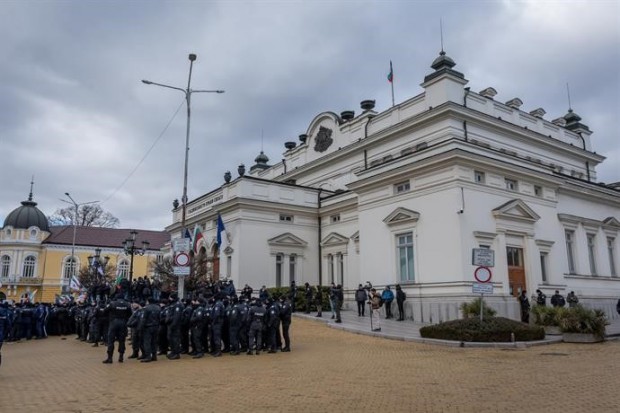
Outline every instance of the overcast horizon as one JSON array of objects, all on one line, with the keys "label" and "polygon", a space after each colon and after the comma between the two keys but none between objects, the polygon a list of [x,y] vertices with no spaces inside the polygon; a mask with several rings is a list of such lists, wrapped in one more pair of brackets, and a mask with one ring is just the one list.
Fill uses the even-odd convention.
[{"label": "overcast horizon", "polygon": [[193,93],[189,161],[188,196],[190,201],[222,185],[226,170],[236,176],[239,163],[251,167],[262,148],[273,165],[282,159],[285,141],[296,141],[317,114],[327,111],[359,110],[360,100],[375,99],[377,112],[391,107],[391,94],[387,74],[393,61],[396,105],[423,92],[420,85],[441,48],[439,21],[443,22],[443,47],[476,92],[492,86],[499,92],[495,99],[503,103],[517,96],[523,101],[522,111],[545,108],[547,121],[565,115],[569,107],[565,84],[570,84],[571,107],[592,130],[592,150],[608,158],[597,168],[598,182],[620,182],[620,2],[614,1],[498,1],[212,1],[208,2],[120,1],[96,2],[68,1],[5,1],[0,4],[0,51],[5,59],[0,69],[0,228],[6,216],[27,198],[34,175],[34,200],[47,216],[66,206],[66,191],[79,203],[95,201],[120,220],[119,228],[161,230],[172,223],[172,202],[182,196],[186,115],[183,92],[142,84],[142,79],[185,88],[189,69],[188,53],[196,53],[192,76],[192,89],[225,89],[226,94]]}]

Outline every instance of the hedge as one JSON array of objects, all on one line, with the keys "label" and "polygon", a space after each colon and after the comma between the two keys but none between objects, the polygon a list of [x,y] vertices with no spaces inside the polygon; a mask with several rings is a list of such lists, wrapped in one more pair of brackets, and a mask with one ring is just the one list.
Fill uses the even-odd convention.
[{"label": "hedge", "polygon": [[472,318],[449,321],[438,324],[420,328],[421,337],[428,338],[469,342],[512,342],[511,334],[514,333],[514,337],[515,341],[532,341],[544,339],[545,335],[544,327],[538,326],[533,326],[513,320],[501,317],[489,317],[483,319],[482,324],[478,318]]}]

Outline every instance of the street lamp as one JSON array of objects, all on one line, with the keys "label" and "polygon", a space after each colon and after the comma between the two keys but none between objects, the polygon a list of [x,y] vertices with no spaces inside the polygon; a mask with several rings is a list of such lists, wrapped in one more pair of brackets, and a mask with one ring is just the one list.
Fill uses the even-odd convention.
[{"label": "street lamp", "polygon": [[[185,151],[184,174],[182,204],[181,237],[185,237],[186,228],[185,227],[187,200],[188,161],[191,111],[191,97],[192,93],[216,93],[220,94],[226,92],[223,90],[194,90],[190,88],[193,63],[197,58],[197,54],[189,54],[190,65],[187,88],[185,89],[164,84],[154,82],[147,80],[142,80],[143,83],[149,85],[154,85],[177,90],[183,92],[185,95],[187,110],[187,119],[186,134]],[[183,276],[179,276],[178,281],[178,294],[182,299],[184,296],[184,280]]]},{"label": "street lamp", "polygon": [[72,204],[75,208],[75,215],[73,221],[73,234],[71,254],[71,277],[76,276],[76,269],[77,261],[75,257],[75,252],[76,232],[77,224],[79,213],[79,206],[97,203],[100,201],[92,201],[84,203],[77,203],[71,196],[68,192],[65,192],[65,195],[69,198],[70,202],[64,199],[59,199],[63,202]]},{"label": "street lamp", "polygon": [[109,261],[110,257],[108,256],[103,257],[103,261],[101,258],[101,248],[95,248],[95,256],[88,256],[89,265],[93,272],[95,276],[100,277],[96,275],[98,274],[102,276],[105,276],[106,267]]},{"label": "street lamp", "polygon": [[135,230],[130,231],[131,236],[123,242],[123,246],[125,254],[131,256],[130,261],[130,266],[129,281],[131,285],[133,277],[133,269],[134,255],[138,255],[143,256],[146,252],[150,244],[147,240],[142,241],[142,248],[140,249],[136,247],[136,236],[139,232]]}]

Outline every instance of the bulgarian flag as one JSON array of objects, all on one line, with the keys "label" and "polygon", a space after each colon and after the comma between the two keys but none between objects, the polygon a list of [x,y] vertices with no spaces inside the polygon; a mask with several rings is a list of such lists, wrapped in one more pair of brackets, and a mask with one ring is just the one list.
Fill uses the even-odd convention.
[{"label": "bulgarian flag", "polygon": [[201,230],[199,226],[195,226],[194,233],[192,239],[192,245],[193,243],[192,249],[194,253],[198,253],[197,249],[199,241],[204,238],[204,237]]},{"label": "bulgarian flag", "polygon": [[390,59],[390,70],[387,76],[388,81],[391,83],[393,82],[393,77],[394,79],[393,72],[392,62]]}]

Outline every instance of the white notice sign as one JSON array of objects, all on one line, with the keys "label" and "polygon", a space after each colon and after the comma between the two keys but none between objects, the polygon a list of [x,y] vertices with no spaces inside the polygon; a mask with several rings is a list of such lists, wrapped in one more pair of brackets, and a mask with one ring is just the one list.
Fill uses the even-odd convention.
[{"label": "white notice sign", "polygon": [[188,276],[190,273],[190,267],[188,266],[173,266],[173,272],[175,276]]},{"label": "white notice sign", "polygon": [[485,283],[474,283],[472,286],[472,293],[477,294],[493,294],[493,284]]},{"label": "white notice sign", "polygon": [[177,238],[172,240],[173,250],[176,252],[185,252],[190,250],[190,239],[188,238]]},{"label": "white notice sign", "polygon": [[479,266],[490,267],[494,267],[494,250],[487,248],[473,248],[472,251],[472,265]]}]

